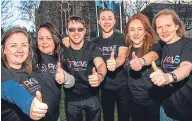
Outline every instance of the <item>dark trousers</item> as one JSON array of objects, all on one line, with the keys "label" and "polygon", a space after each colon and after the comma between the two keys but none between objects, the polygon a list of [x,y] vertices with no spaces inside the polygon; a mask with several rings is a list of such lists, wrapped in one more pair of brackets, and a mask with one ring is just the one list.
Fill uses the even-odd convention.
[{"label": "dark trousers", "polygon": [[150,100],[149,100],[147,105],[142,104],[140,103],[136,100],[132,98],[131,105],[131,111],[132,121],[160,121],[160,105]]},{"label": "dark trousers", "polygon": [[84,100],[80,101],[66,102],[65,105],[65,109],[66,113],[67,121],[83,121],[83,110],[85,114],[86,121],[101,121],[101,105],[99,96],[94,96],[94,97]]},{"label": "dark trousers", "polygon": [[109,89],[102,89],[101,94],[101,99],[103,111],[104,119],[104,121],[114,121],[114,113],[115,105],[116,103],[118,115],[118,121],[129,121],[130,115],[130,102],[129,104],[130,98],[130,93],[128,89],[127,85],[126,85],[124,86],[123,87],[119,89],[114,91]]}]

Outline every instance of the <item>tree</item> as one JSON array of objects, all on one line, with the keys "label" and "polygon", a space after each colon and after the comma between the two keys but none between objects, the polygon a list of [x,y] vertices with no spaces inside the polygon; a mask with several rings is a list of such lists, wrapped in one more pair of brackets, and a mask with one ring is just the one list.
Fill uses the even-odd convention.
[{"label": "tree", "polygon": [[172,6],[171,8],[178,14],[179,18],[181,18],[182,22],[185,24],[185,28],[187,31],[192,30],[192,1],[190,0],[179,0],[171,1],[167,0],[166,2],[173,5]]},{"label": "tree", "polygon": [[137,0],[133,1],[129,0],[131,1],[124,1],[124,13],[128,18],[132,16],[133,14],[138,13],[139,13],[151,3],[151,1],[149,0]]},{"label": "tree", "polygon": [[1,3],[1,25],[4,29],[7,25],[8,27],[8,20],[10,24],[11,23],[10,20],[11,17],[13,17],[13,13],[10,8],[12,8],[12,4],[10,0],[2,0]]},{"label": "tree", "polygon": [[19,9],[19,10],[21,14],[20,13],[19,19],[25,20],[25,21],[34,23],[32,27],[34,30],[35,26],[35,10],[39,7],[39,3],[41,2],[37,1],[34,1],[28,0],[30,1],[20,1],[20,5],[16,7]]}]

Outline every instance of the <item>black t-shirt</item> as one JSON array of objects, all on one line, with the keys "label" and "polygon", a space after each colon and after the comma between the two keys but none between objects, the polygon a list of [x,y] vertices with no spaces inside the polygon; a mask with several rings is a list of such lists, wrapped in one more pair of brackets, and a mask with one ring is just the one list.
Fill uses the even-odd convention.
[{"label": "black t-shirt", "polygon": [[42,93],[43,102],[47,104],[48,106],[48,111],[43,119],[45,121],[57,121],[57,120],[59,116],[59,107],[61,96],[61,85],[58,84],[55,79],[56,70],[57,62],[57,58],[55,54],[53,55],[49,55],[41,53],[39,53],[40,55],[40,63],[39,61],[37,68],[38,66],[38,70],[37,72],[41,73],[41,78],[39,80],[41,81]]},{"label": "black t-shirt", "polygon": [[74,76],[75,78],[75,85],[71,88],[68,89],[64,88],[65,96],[65,100],[68,101],[77,101],[90,98],[98,94],[99,88],[100,87],[91,87],[88,81],[88,76],[92,73],[92,69],[94,66],[93,60],[97,57],[102,57],[101,51],[100,51],[98,46],[95,44],[89,41],[85,40],[84,44],[82,48],[78,50],[75,50],[70,47],[65,49],[64,53],[62,54],[63,66],[66,70],[68,72]]},{"label": "black t-shirt", "polygon": [[[153,71],[151,67],[152,66],[144,66],[140,71],[136,71],[132,70],[129,63],[132,58],[132,56],[129,56],[126,60],[124,67],[127,74],[128,80],[127,78],[129,90],[131,91],[132,95],[133,98],[138,101],[138,103],[142,104],[143,105],[148,105],[155,101],[157,102],[159,101],[155,94],[157,93],[159,87],[153,84],[149,76],[152,72]],[[132,48],[130,53],[132,53],[134,50],[137,54],[139,49],[139,48]]]},{"label": "black t-shirt", "polygon": [[[115,54],[115,58],[117,58],[119,49],[119,47],[127,47],[127,46],[124,40],[124,35],[120,33],[115,32],[108,38],[99,37],[93,40],[93,42],[97,44],[102,52],[103,57],[104,55],[104,60],[107,61],[110,57],[112,50],[114,50]],[[103,82],[103,88],[111,89],[114,90],[118,89],[127,84],[127,79],[125,74],[123,70],[123,65],[119,67],[114,71],[108,71],[105,80]]]},{"label": "black t-shirt", "polygon": [[[189,77],[188,77],[183,80],[179,82],[173,83],[170,85],[164,86],[162,90],[163,95],[165,99],[164,103],[163,104],[166,114],[170,117],[184,121],[191,121],[192,119],[192,114],[191,116],[192,108],[192,74],[190,74]],[[181,38],[181,39],[172,44],[166,44],[161,41],[160,40],[160,45],[162,49],[162,53],[161,68],[164,72],[168,73],[178,68],[181,62],[186,61],[192,62],[192,40],[185,38]]]},{"label": "black t-shirt", "polygon": [[[7,69],[2,63],[1,68],[1,81],[12,80],[16,81],[17,82],[27,90],[31,95],[35,96],[35,92],[38,90],[41,91],[41,87],[38,79],[36,79],[40,76],[41,75],[36,74],[35,72],[30,75],[26,73],[24,73],[19,70],[11,69]],[[22,112],[22,110],[14,104],[8,102],[2,99],[1,98],[2,103],[1,101],[2,106],[1,111],[2,120],[5,121],[31,121],[30,117]],[[34,76],[35,74],[36,76]],[[38,76],[37,78],[36,77],[37,76]],[[20,96],[22,96],[21,94]]]}]

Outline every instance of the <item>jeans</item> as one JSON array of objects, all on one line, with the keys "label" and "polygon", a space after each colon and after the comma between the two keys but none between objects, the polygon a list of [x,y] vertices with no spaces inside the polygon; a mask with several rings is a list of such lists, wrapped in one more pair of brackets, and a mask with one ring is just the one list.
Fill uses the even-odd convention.
[{"label": "jeans", "polygon": [[178,121],[180,120],[175,120],[170,118],[166,115],[162,106],[160,108],[160,121]]},{"label": "jeans", "polygon": [[85,114],[86,121],[101,121],[101,105],[99,96],[94,96],[94,97],[87,99],[79,101],[67,102],[65,104],[65,108],[67,121],[83,121],[83,111]]},{"label": "jeans", "polygon": [[114,121],[114,115],[115,103],[117,107],[118,117],[118,121],[129,121],[130,115],[130,93],[128,89],[128,86],[126,85],[117,90],[116,91],[108,89],[102,89],[101,94],[102,109],[103,108],[104,121]]},{"label": "jeans", "polygon": [[131,111],[132,121],[160,121],[160,105],[156,103],[151,100],[148,100],[149,103],[145,105],[143,104],[142,104],[133,98],[132,101],[131,107]]}]

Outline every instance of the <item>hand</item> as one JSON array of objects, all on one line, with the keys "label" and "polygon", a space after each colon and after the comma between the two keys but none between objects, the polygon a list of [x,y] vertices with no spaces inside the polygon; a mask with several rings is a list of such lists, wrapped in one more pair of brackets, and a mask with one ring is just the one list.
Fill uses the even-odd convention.
[{"label": "hand", "polygon": [[143,59],[142,58],[138,58],[135,54],[135,51],[133,51],[132,54],[132,60],[130,62],[130,66],[132,69],[132,70],[136,71],[140,71],[142,68],[144,64]]},{"label": "hand", "polygon": [[169,79],[169,75],[168,74],[163,72],[162,70],[157,67],[154,61],[152,61],[152,67],[154,71],[154,72],[150,74],[150,77],[153,83],[158,86],[163,86],[168,84],[171,83]]},{"label": "hand", "polygon": [[30,118],[34,120],[39,120],[43,117],[44,117],[48,109],[48,108],[47,104],[43,103],[42,100],[42,96],[40,92],[38,91],[36,91],[36,96],[33,100],[31,104],[30,111]]},{"label": "hand", "polygon": [[57,66],[56,72],[55,79],[56,80],[58,84],[63,84],[65,81],[65,76],[64,71],[61,66],[61,63],[59,62],[58,61]]},{"label": "hand", "polygon": [[107,61],[107,69],[110,71],[115,71],[116,67],[116,61],[114,57],[114,53],[115,55],[114,51],[114,49],[111,53],[111,55],[109,59]]},{"label": "hand", "polygon": [[64,45],[68,48],[70,45],[69,37],[64,37],[62,41]]},{"label": "hand", "polygon": [[92,71],[92,75],[89,75],[88,78],[89,83],[91,86],[92,87],[98,87],[99,86],[101,81],[99,81],[103,78],[101,77],[99,80],[99,75],[96,71],[95,67],[93,67]]}]

